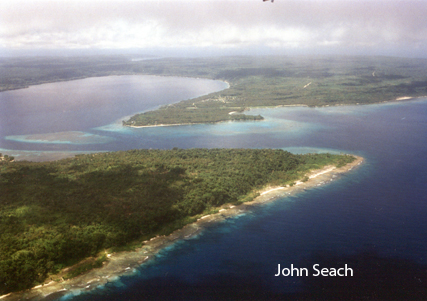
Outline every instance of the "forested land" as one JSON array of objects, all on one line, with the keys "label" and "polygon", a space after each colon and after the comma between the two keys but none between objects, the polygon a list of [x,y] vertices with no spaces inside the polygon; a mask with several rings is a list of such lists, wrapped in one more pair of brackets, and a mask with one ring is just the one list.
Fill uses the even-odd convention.
[{"label": "forested land", "polygon": [[[195,221],[202,214],[216,212],[222,204],[237,204],[251,200],[258,195],[256,191],[267,185],[291,185],[310,171],[330,164],[341,166],[355,159],[350,155],[315,154],[297,155],[277,149],[173,149],[169,150],[135,150],[106,153],[79,155],[74,158],[51,162],[0,161],[0,294],[29,288],[42,282],[64,268],[91,256],[98,259],[91,262],[90,267],[99,266],[106,258],[102,256],[104,250],[113,251],[136,242],[141,242],[157,235],[168,234],[188,223]],[[74,270],[67,277],[75,276],[81,270]]]},{"label": "forested land", "polygon": [[0,91],[21,88],[35,84],[89,77],[128,74],[143,74],[167,76],[181,76],[214,79],[227,81],[230,85],[229,89],[163,107],[158,110],[139,114],[124,122],[125,125],[134,125],[138,126],[164,124],[215,122],[230,120],[261,120],[262,116],[253,116],[243,113],[250,107],[294,105],[322,106],[342,104],[366,104],[392,100],[405,96],[427,96],[427,59],[356,56],[258,56],[248,56],[199,58],[160,58],[135,61],[132,56],[85,56],[87,57],[25,58],[0,58]]}]

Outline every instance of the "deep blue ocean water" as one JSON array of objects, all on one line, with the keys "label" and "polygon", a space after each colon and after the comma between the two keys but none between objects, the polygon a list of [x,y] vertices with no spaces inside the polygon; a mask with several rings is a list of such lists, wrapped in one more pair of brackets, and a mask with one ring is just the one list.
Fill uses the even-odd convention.
[{"label": "deep blue ocean water", "polygon": [[[133,276],[125,276],[91,292],[64,296],[62,300],[201,300],[220,299],[241,300],[284,299],[342,299],[352,295],[356,299],[388,299],[389,294],[398,292],[407,298],[425,296],[427,256],[427,98],[403,102],[362,106],[346,106],[319,108],[296,107],[268,109],[253,109],[251,113],[264,115],[265,120],[260,122],[231,123],[135,129],[120,127],[120,117],[160,105],[154,100],[145,107],[135,107],[142,92],[134,91],[126,84],[115,86],[113,81],[107,86],[118,95],[125,90],[130,100],[129,109],[112,116],[105,124],[102,114],[119,107],[114,99],[105,106],[98,121],[79,122],[83,115],[72,115],[66,125],[46,124],[46,120],[55,117],[58,111],[50,112],[49,101],[39,107],[30,121],[23,125],[18,122],[25,97],[21,95],[21,105],[12,108],[4,103],[13,92],[21,93],[25,90],[0,93],[1,134],[0,147],[4,149],[47,151],[70,151],[113,150],[137,148],[247,147],[254,148],[281,148],[296,152],[345,152],[363,156],[366,162],[355,170],[326,185],[253,208],[245,214],[209,226],[196,237],[175,244],[161,251],[154,260],[138,268]],[[275,277],[279,264],[283,267],[307,268],[312,275],[312,265],[318,264],[322,267],[342,267],[346,264],[354,269],[354,277]],[[68,143],[40,143],[38,136],[29,144],[27,135],[75,131],[95,135],[96,144],[82,144],[75,140]],[[211,81],[202,81],[205,87],[194,93],[190,90],[199,84],[190,79],[179,88],[189,94],[178,97],[171,90],[149,84],[157,96],[166,91],[173,97],[164,97],[163,104],[226,88],[222,82],[210,87]],[[97,114],[99,106],[88,105],[84,93],[93,94],[94,85],[91,81],[92,88],[82,92],[82,101],[75,106],[89,116]],[[14,115],[3,113],[10,109]],[[102,83],[110,78],[97,79]],[[61,86],[67,83],[48,84]],[[170,82],[183,80],[175,78]]]}]

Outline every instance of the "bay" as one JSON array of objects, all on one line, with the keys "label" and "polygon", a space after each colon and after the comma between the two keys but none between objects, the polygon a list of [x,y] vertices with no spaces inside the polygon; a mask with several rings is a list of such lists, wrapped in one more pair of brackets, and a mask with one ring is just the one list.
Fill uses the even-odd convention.
[{"label": "bay", "polygon": [[[386,294],[398,288],[409,295],[414,290],[417,273],[427,265],[427,160],[425,156],[427,149],[427,98],[417,100],[365,106],[344,106],[317,108],[298,107],[253,109],[250,113],[263,115],[266,120],[259,122],[230,122],[215,124],[133,129],[121,127],[119,120],[129,112],[96,122],[89,121],[80,127],[68,126],[61,128],[45,126],[30,131],[31,125],[18,125],[16,130],[12,121],[2,121],[0,147],[41,152],[54,150],[69,151],[115,150],[136,148],[209,147],[283,148],[294,152],[342,152],[360,155],[366,159],[363,165],[342,177],[322,186],[254,208],[244,214],[210,226],[192,239],[181,241],[161,251],[154,260],[136,269],[132,276],[123,276],[107,285],[91,291],[73,291],[61,300],[153,300],[269,299],[298,298],[317,295],[319,287],[334,292],[339,296],[345,293]],[[75,131],[111,138],[111,140],[92,144],[30,143],[14,138],[9,140],[4,137]],[[316,263],[323,265],[347,264],[354,269],[355,277],[316,277],[276,277],[278,263],[283,267],[311,268]],[[136,112],[147,108],[130,108]],[[17,105],[13,112],[21,114]],[[85,101],[78,108],[84,109]]]},{"label": "bay", "polygon": [[24,89],[9,91],[0,93],[0,149],[39,151],[70,151],[111,150],[120,148],[121,142],[107,132],[97,130],[96,127],[103,126],[114,123],[121,127],[121,121],[136,113],[155,109],[160,106],[169,104],[225,89],[229,84],[219,81],[174,77],[144,76],[133,75],[129,76],[113,76],[89,78],[65,82],[51,83],[34,86]]}]

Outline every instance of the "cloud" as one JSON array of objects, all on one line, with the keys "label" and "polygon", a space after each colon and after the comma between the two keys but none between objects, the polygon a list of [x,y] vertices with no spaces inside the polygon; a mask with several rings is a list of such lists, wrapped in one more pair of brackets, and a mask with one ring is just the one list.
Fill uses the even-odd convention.
[{"label": "cloud", "polygon": [[225,0],[221,1],[193,0],[170,1],[164,0],[126,1],[74,1],[70,0],[54,1],[45,0],[27,1],[5,0],[0,5],[0,46],[4,48],[111,48],[115,49],[160,47],[167,48],[192,47],[242,48],[258,46],[274,48],[302,48],[333,47],[346,49],[351,48],[409,47],[427,49],[427,6],[424,1],[411,0],[407,1],[391,0],[277,0],[273,3],[256,0]]}]

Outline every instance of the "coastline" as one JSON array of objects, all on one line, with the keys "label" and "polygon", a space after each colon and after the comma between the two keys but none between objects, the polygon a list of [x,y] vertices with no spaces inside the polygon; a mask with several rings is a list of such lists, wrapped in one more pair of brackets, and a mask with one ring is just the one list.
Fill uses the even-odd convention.
[{"label": "coastline", "polygon": [[[160,127],[175,126],[192,125],[197,124],[199,123],[179,123],[175,124],[162,124],[150,125],[138,126],[132,125],[126,127],[135,128],[143,128]],[[199,124],[204,124],[205,123],[201,123]]]},{"label": "coastline", "polygon": [[244,213],[254,206],[273,201],[277,199],[292,195],[310,188],[321,186],[333,181],[340,175],[350,171],[362,164],[364,158],[355,155],[356,160],[342,167],[337,168],[329,165],[317,170],[313,170],[306,174],[308,180],[304,182],[298,180],[293,186],[281,187],[276,187],[267,186],[257,192],[260,195],[251,201],[235,206],[228,204],[221,206],[216,213],[200,217],[196,222],[189,224],[167,236],[158,236],[144,242],[145,244],[134,251],[129,251],[107,254],[108,260],[101,268],[93,269],[83,274],[71,279],[59,282],[51,281],[22,292],[10,293],[6,295],[0,296],[0,300],[14,301],[17,300],[55,300],[66,294],[72,293],[77,294],[81,292],[88,291],[116,280],[121,276],[132,275],[138,266],[155,258],[156,253],[179,240],[187,240],[192,238],[202,231],[204,227],[214,222],[220,222],[224,220]]},{"label": "coastline", "polygon": [[[394,99],[381,101],[378,102],[362,104],[358,103],[342,104],[324,105],[314,106],[318,108],[327,107],[350,106],[369,105],[373,105],[389,103],[394,103],[403,101],[407,101],[414,100],[427,97],[427,96],[401,96],[403,97],[398,97]],[[239,120],[221,120],[223,121],[211,122],[205,122],[183,123],[164,124],[148,125],[140,125],[142,126],[134,125],[125,125],[125,127],[134,128],[146,128],[176,126],[194,125],[205,124],[215,124],[225,122],[235,122]],[[290,104],[286,105],[262,106],[248,107],[246,111],[250,111],[251,109],[268,108],[272,108],[295,107],[310,107],[309,105],[303,104]],[[262,120],[246,120],[249,121],[264,121]],[[230,115],[235,112],[229,112]],[[131,116],[139,114],[137,113]],[[223,81],[227,83],[229,82]]]},{"label": "coastline", "polygon": [[[93,151],[86,152],[80,151],[30,151],[22,150],[0,149],[3,154],[14,156],[16,161],[24,160],[41,162],[42,161],[52,161],[72,157],[76,154],[85,153],[89,153]],[[390,100],[377,102],[368,104],[362,104],[363,106],[368,105],[373,105],[388,104],[399,103],[403,101],[409,101],[418,100],[423,98],[427,98],[427,94],[426,96],[408,96],[398,97],[394,99]],[[155,125],[135,126],[124,126],[130,128],[144,128],[167,127],[207,124],[209,123],[207,122],[203,123],[162,124]],[[247,108],[249,112],[251,109],[264,108],[296,107],[309,107],[304,104],[295,104],[295,105],[265,106]],[[355,104],[341,104],[321,106],[319,107],[335,107],[342,106],[361,105],[357,103]],[[226,121],[222,121],[210,123],[213,124],[217,124],[227,122],[237,122],[235,121],[228,120]],[[120,118],[119,121],[123,119],[124,118]],[[127,116],[133,116],[134,114]],[[100,150],[95,152],[101,152]],[[259,121],[264,121],[262,120],[256,120]]]}]

